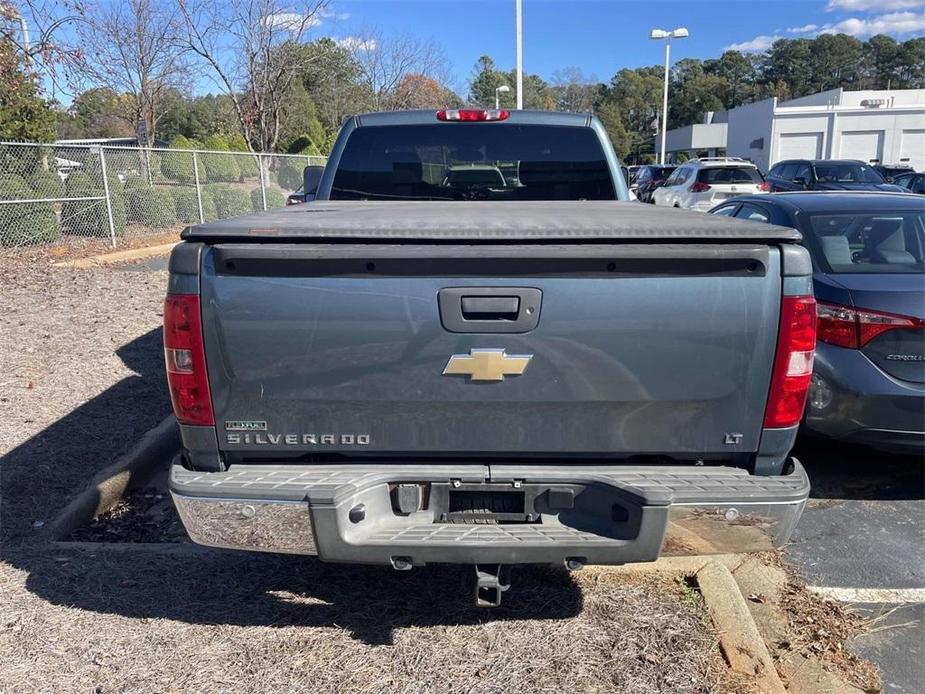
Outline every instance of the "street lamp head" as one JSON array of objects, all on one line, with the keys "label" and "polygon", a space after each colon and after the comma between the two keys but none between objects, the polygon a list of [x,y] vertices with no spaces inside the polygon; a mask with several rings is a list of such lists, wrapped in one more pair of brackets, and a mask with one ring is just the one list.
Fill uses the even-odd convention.
[{"label": "street lamp head", "polygon": [[661,29],[653,29],[650,33],[650,39],[663,39],[669,37],[669,32]]},{"label": "street lamp head", "polygon": [[511,88],[507,85],[501,85],[496,88],[496,91],[503,93],[511,92]]},{"label": "street lamp head", "polygon": [[671,38],[685,38],[689,36],[689,32],[687,28],[681,27],[671,32]]}]

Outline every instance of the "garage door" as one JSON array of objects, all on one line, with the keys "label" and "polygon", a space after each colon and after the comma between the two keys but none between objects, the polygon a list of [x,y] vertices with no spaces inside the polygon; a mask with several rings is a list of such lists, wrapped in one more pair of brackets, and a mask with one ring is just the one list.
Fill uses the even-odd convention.
[{"label": "garage door", "polygon": [[854,159],[869,163],[881,163],[883,154],[883,130],[876,131],[845,131],[841,133],[840,157],[846,159]]},{"label": "garage door", "polygon": [[822,157],[823,132],[810,132],[808,133],[791,133],[781,134],[778,160],[793,159],[817,159]]},{"label": "garage door", "polygon": [[911,130],[904,130],[901,135],[900,154],[900,163],[908,164],[918,171],[925,169],[925,129],[913,129]]}]

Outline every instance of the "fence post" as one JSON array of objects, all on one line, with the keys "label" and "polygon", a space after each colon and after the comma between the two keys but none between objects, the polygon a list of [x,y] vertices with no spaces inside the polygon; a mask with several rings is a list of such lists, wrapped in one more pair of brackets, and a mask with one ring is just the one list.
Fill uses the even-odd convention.
[{"label": "fence post", "polygon": [[263,159],[263,154],[257,154],[260,177],[262,201],[263,212],[267,210],[266,191],[266,180]]},{"label": "fence post", "polygon": [[99,145],[99,150],[101,169],[103,182],[104,194],[107,210],[108,221],[110,230],[111,242],[113,248],[117,247],[115,231],[110,194],[108,183],[108,179],[105,156],[103,147]]},{"label": "fence post", "polygon": [[192,153],[193,157],[194,171],[194,177],[197,197],[197,201],[200,223],[204,223],[204,219],[202,203],[201,190],[198,168],[198,160],[197,153],[194,149]]}]

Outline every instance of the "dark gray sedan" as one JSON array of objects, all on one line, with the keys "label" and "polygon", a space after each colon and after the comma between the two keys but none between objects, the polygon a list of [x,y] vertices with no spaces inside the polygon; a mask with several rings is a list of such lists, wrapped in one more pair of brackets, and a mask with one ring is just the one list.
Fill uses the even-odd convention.
[{"label": "dark gray sedan", "polygon": [[811,389],[803,427],[815,434],[863,443],[886,450],[920,453],[925,449],[925,199],[908,193],[787,193],[736,198],[711,209],[711,213],[798,228],[814,261],[814,289],[818,304],[817,348]]}]

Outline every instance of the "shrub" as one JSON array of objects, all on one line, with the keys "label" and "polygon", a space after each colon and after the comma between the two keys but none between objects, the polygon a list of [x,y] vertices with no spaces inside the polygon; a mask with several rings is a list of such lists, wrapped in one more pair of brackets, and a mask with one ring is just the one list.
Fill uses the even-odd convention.
[{"label": "shrub", "polygon": [[63,181],[56,173],[39,169],[30,177],[28,183],[34,193],[33,197],[40,198],[60,198],[64,197],[65,190]]},{"label": "shrub", "polygon": [[283,189],[295,191],[302,185],[304,168],[308,165],[308,159],[297,157],[286,157],[282,159],[278,169],[277,179],[279,184]]},{"label": "shrub", "polygon": [[252,213],[251,201],[241,188],[235,186],[218,184],[211,187],[218,219],[226,219]]},{"label": "shrub", "polygon": [[[207,181],[211,183],[220,182],[235,182],[241,178],[241,171],[234,155],[211,152],[201,154],[201,158]],[[206,139],[204,145],[205,149],[212,150],[227,151],[229,146],[227,141],[223,136],[213,135]]]},{"label": "shrub", "polygon": [[[90,237],[108,237],[110,233],[106,200],[97,201],[73,201],[63,203],[61,219],[64,233]],[[85,170],[78,170],[69,174],[65,182],[65,193],[67,197],[79,197],[104,196],[104,189],[98,164],[88,164]],[[124,235],[127,219],[123,185],[114,173],[107,177],[115,236]]]},{"label": "shrub", "polygon": [[126,176],[123,186],[125,191],[128,191],[148,186],[148,182],[142,176],[134,174]]},{"label": "shrub", "polygon": [[[15,246],[32,245],[52,242],[60,237],[60,229],[51,203],[0,204],[0,246]],[[21,176],[3,173],[0,177],[0,199],[10,200],[17,199],[23,200],[33,198],[34,193]]]},{"label": "shrub", "polygon": [[128,191],[128,215],[130,220],[151,228],[163,228],[172,226],[177,223],[177,218],[174,201],[169,188],[159,187],[143,187]]},{"label": "shrub", "polygon": [[215,201],[213,193],[209,190],[203,189],[201,193],[203,216],[205,222],[213,221],[219,218],[217,213]]},{"label": "shrub", "polygon": [[[177,220],[183,223],[199,223],[200,219],[199,214],[199,203],[195,189],[179,187],[174,187],[171,192],[174,200]],[[205,217],[205,200],[203,200],[203,212]]]},{"label": "shrub", "polygon": [[258,160],[255,156],[251,154],[246,141],[244,137],[238,133],[228,138],[228,148],[233,152],[247,153],[247,157],[243,154],[237,154],[234,158],[239,168],[242,180],[245,178],[257,178],[259,174]]},{"label": "shrub", "polygon": [[[167,180],[188,184],[195,181],[193,154],[189,152],[161,152],[161,169],[164,176]],[[188,150],[194,149],[192,143],[182,135],[177,135],[170,142],[171,149]]]},{"label": "shrub", "polygon": [[[266,193],[266,202],[268,210],[277,208],[284,207],[286,202],[286,196],[279,190],[275,188],[267,188]],[[250,192],[252,207],[254,210],[259,211],[263,209],[263,199],[260,188],[256,188]]]}]

